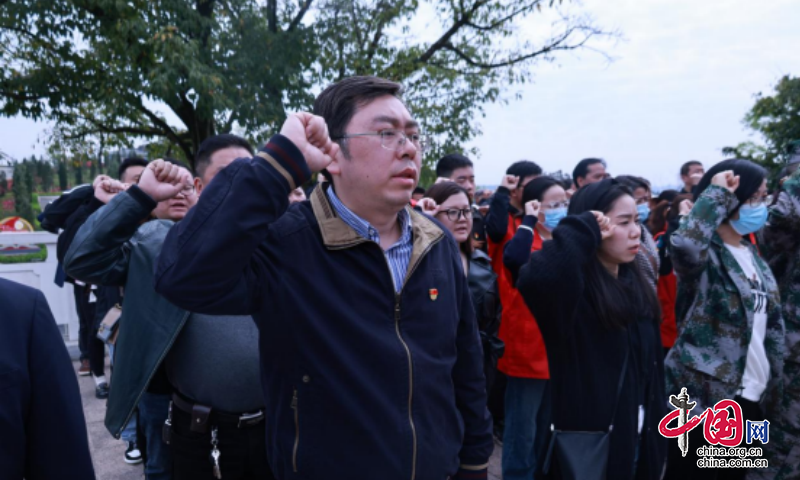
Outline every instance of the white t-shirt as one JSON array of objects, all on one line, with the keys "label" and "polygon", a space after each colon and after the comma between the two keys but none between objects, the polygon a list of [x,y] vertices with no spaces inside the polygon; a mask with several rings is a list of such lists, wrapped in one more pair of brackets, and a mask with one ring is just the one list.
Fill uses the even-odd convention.
[{"label": "white t-shirt", "polygon": [[766,331],[768,296],[761,278],[756,270],[753,255],[749,248],[742,246],[736,247],[725,244],[740,266],[748,279],[751,288],[752,298],[754,306],[753,325],[751,340],[749,344],[745,368],[742,383],[744,388],[741,394],[743,398],[757,403],[767,386],[770,375],[770,367],[764,344]]}]

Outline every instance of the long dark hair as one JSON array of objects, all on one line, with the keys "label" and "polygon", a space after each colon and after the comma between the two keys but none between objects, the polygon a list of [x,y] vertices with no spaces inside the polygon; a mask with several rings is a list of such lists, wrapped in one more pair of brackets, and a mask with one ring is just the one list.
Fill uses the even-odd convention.
[{"label": "long dark hair", "polygon": [[[619,265],[619,273],[617,278],[611,275],[596,255],[584,266],[586,289],[589,300],[601,323],[606,329],[620,329],[643,318],[650,318],[659,323],[661,316],[660,305],[655,293],[638,268],[636,261]],[[590,210],[599,211],[605,214],[612,210],[615,203],[625,195],[632,196],[632,190],[613,179],[607,179],[600,182],[585,186],[573,195],[569,210],[569,215],[576,215]]]},{"label": "long dark hair", "polygon": [[719,173],[728,170],[732,170],[734,174],[740,176],[740,185],[734,193],[740,203],[735,210],[730,214],[728,218],[736,213],[741,206],[755,194],[756,194],[767,176],[767,171],[762,167],[748,160],[742,159],[728,159],[717,163],[706,172],[699,183],[694,194],[694,202],[703,193],[710,184],[713,177]]},{"label": "long dark hair", "polygon": [[[426,197],[434,200],[439,205],[441,205],[454,195],[460,194],[464,194],[469,202],[470,198],[467,192],[464,188],[453,182],[443,182],[432,185],[426,192]],[[472,239],[472,234],[470,231],[470,235],[466,241],[460,243],[459,246],[460,250],[469,258],[471,258],[473,252]]]}]

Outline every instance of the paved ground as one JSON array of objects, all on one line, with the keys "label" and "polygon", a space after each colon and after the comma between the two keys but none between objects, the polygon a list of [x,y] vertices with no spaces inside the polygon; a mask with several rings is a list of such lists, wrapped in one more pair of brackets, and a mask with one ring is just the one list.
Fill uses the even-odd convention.
[{"label": "paved ground", "polygon": [[[120,440],[116,440],[109,434],[104,425],[105,407],[105,400],[99,400],[95,398],[95,385],[93,379],[89,376],[84,377],[78,377],[87,425],[89,440],[89,446],[92,454],[97,480],[139,480],[144,478],[143,470],[141,465],[128,465],[123,460],[126,444]],[[77,372],[78,362],[73,362]],[[109,369],[107,366],[106,371],[108,376]]]},{"label": "paved ground", "polygon": [[[98,480],[140,480],[144,478],[142,465],[129,465],[122,461],[126,445],[122,441],[114,439],[108,432],[103,423],[105,412],[105,400],[99,400],[95,398],[95,385],[91,377],[78,377],[87,425],[90,447]],[[494,454],[490,462],[490,480],[501,480],[500,460],[501,447],[496,445]],[[75,369],[78,369],[78,362],[74,362]]]}]

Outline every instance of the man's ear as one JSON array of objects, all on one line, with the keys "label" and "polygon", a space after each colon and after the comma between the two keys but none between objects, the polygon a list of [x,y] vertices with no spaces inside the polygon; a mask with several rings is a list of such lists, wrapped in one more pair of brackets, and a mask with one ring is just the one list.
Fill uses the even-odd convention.
[{"label": "man's ear", "polygon": [[200,178],[201,177],[194,177],[194,181],[193,181],[196,192],[199,196],[205,186]]},{"label": "man's ear", "polygon": [[342,162],[346,161],[341,147],[337,153],[332,160],[325,170],[325,171],[329,173],[325,175],[328,180],[332,182],[332,176],[337,176],[341,175],[341,166]]}]

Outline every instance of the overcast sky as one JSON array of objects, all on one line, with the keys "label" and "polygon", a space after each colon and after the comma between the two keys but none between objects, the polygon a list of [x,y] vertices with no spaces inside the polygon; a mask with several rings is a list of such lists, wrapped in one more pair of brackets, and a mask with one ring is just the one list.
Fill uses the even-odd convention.
[{"label": "overcast sky", "polygon": [[[800,25],[800,3],[796,0],[769,0],[761,3],[750,0],[584,0],[579,10],[593,15],[597,24],[609,30],[618,30],[624,38],[618,42],[597,44],[615,59],[609,63],[605,57],[589,51],[561,54],[554,63],[535,66],[535,82],[512,90],[521,93],[521,100],[511,100],[508,105],[489,105],[486,118],[480,120],[484,134],[469,145],[479,148],[481,155],[475,159],[478,184],[497,184],[509,164],[524,158],[538,162],[546,171],[571,170],[580,158],[596,155],[607,160],[611,174],[635,174],[647,177],[657,186],[676,184],[678,167],[686,160],[699,159],[708,166],[722,159],[720,148],[753,138],[740,122],[752,103],[755,92],[769,92],[778,79],[785,74],[800,75]],[[46,126],[23,119],[0,119],[0,150],[18,159],[30,154]],[[533,17],[520,27],[521,36],[541,30],[542,22]]]}]

